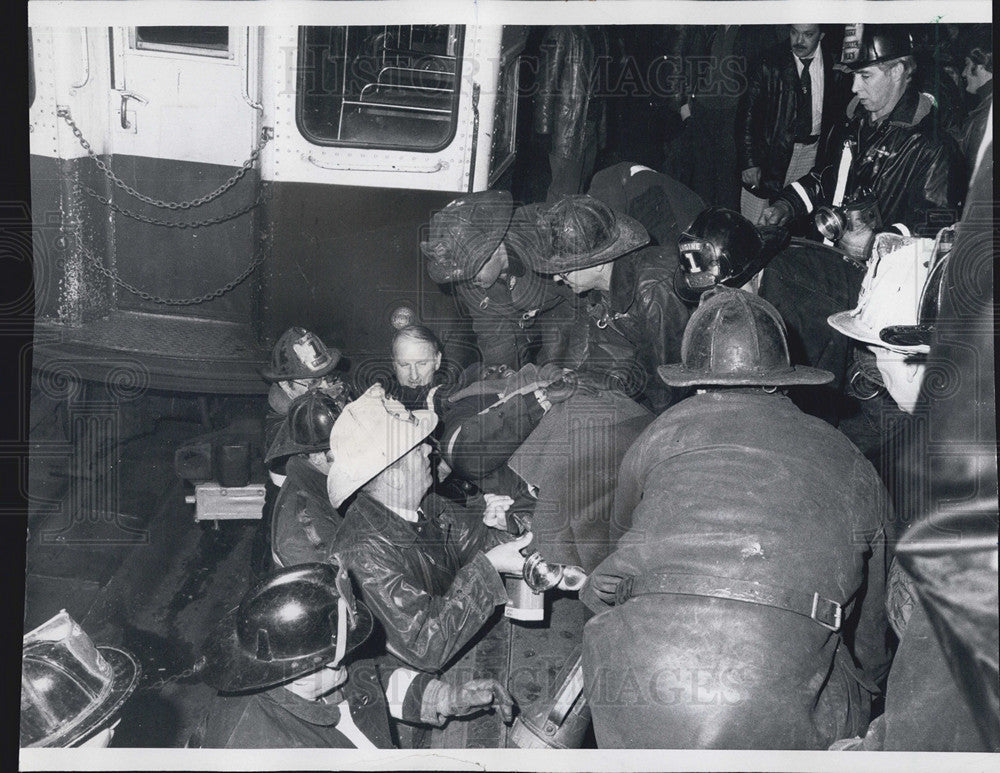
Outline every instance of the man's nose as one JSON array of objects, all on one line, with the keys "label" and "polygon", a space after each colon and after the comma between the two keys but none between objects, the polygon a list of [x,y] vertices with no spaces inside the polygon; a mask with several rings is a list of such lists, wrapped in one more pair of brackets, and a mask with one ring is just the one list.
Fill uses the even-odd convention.
[{"label": "man's nose", "polygon": [[852,83],[852,92],[856,94],[860,93],[861,82],[859,76],[854,76]]}]

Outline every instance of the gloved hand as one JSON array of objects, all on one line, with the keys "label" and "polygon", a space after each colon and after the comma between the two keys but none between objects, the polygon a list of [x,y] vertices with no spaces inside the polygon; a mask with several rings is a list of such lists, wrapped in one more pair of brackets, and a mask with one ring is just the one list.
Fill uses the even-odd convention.
[{"label": "gloved hand", "polygon": [[484,496],[486,503],[483,515],[483,521],[486,526],[505,531],[507,530],[507,522],[506,513],[514,501],[511,497],[504,495],[485,493]]},{"label": "gloved hand", "polygon": [[566,370],[560,379],[552,382],[543,390],[550,403],[555,404],[562,402],[577,393],[592,396],[600,394],[601,390],[608,388],[601,383],[601,379],[593,374],[582,374],[572,370]]},{"label": "gloved hand", "polygon": [[574,374],[569,373],[563,377],[549,384],[543,391],[546,397],[551,404],[557,404],[563,402],[575,394],[577,390],[578,384]]},{"label": "gloved hand", "polygon": [[617,587],[623,578],[618,575],[605,574],[591,574],[586,582],[600,601],[608,605],[615,605]]},{"label": "gloved hand", "polygon": [[783,200],[779,199],[763,210],[757,221],[756,225],[783,225],[792,218],[793,212],[790,205]]},{"label": "gloved hand", "polygon": [[515,700],[506,688],[493,678],[481,678],[467,681],[460,685],[449,685],[436,679],[431,685],[437,687],[436,682],[444,686],[437,689],[436,711],[441,718],[469,715],[486,708],[495,708],[499,710],[505,723],[510,724],[513,719],[513,710]]}]

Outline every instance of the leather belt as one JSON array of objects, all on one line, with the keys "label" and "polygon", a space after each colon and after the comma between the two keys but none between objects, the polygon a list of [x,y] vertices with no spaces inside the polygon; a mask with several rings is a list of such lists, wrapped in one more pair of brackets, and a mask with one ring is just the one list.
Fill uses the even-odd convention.
[{"label": "leather belt", "polygon": [[836,632],[840,629],[842,621],[842,607],[840,603],[825,598],[815,593],[767,585],[757,582],[688,574],[655,573],[636,576],[625,576],[616,587],[616,604],[622,604],[634,596],[663,594],[668,595],[691,595],[729,599],[772,607],[795,613],[811,619],[826,629]]},{"label": "leather belt", "polygon": [[797,144],[801,144],[807,146],[817,143],[820,137],[819,135],[812,135],[802,138],[797,138],[793,141]]}]

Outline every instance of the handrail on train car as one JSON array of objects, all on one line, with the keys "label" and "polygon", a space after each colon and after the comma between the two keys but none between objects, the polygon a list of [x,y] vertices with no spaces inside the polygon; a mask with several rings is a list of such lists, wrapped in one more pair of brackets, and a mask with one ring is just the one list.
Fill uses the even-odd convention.
[{"label": "handrail on train car", "polygon": [[250,85],[251,59],[250,55],[252,31],[250,27],[247,27],[245,64],[246,66],[242,89],[242,96],[245,102],[252,108],[263,113],[263,104],[259,102],[254,101],[250,95]]},{"label": "handrail on train car", "polygon": [[76,89],[83,88],[90,81],[90,70],[89,41],[88,32],[86,27],[80,27],[81,35],[82,54],[81,58],[83,63],[84,71],[84,76],[83,81],[78,84],[71,84],[71,88]]}]

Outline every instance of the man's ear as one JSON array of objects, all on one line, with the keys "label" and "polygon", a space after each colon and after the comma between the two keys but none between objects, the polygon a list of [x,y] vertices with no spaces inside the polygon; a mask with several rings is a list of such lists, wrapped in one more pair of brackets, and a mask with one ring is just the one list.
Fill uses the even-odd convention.
[{"label": "man's ear", "polygon": [[440,367],[442,360],[442,353],[438,352],[435,356],[435,363],[434,370],[437,371]]}]

